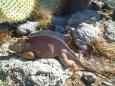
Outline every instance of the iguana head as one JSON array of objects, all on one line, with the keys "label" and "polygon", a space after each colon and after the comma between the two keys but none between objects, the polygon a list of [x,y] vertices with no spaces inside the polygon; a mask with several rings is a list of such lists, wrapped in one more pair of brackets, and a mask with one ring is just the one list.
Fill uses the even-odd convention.
[{"label": "iguana head", "polygon": [[24,49],[24,42],[25,44],[24,39],[20,38],[15,42],[10,44],[9,48],[11,51],[18,52],[18,53],[23,51]]}]

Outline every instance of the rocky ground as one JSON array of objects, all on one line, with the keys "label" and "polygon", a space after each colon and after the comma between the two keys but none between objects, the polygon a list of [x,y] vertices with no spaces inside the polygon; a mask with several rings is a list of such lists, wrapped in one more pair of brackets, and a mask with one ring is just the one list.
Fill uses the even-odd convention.
[{"label": "rocky ground", "polygon": [[[1,43],[0,48],[0,86],[115,86],[115,0],[91,0],[89,4],[86,4],[82,2],[82,4],[80,8],[75,11],[77,12],[70,14],[72,15],[64,16],[53,16],[49,26],[44,29],[39,25],[39,21],[33,20],[29,20],[23,23],[14,25],[11,25],[7,23],[0,23],[0,39]],[[79,58],[82,63],[88,67],[96,70],[103,74],[107,74],[110,78],[111,79],[105,77],[101,75],[97,75],[93,73],[85,71],[80,71],[80,67],[77,72],[75,76],[71,77],[70,77],[69,73],[69,69],[62,64],[61,63],[58,58],[59,57],[51,58],[36,58],[32,60],[28,60],[21,57],[15,55],[9,54],[9,48],[10,43],[12,43],[16,41],[16,37],[22,36],[25,35],[36,35],[45,34],[53,36],[54,36],[61,39],[66,42],[71,49],[78,55],[82,54],[83,55]],[[9,32],[5,31],[7,30],[13,33],[12,36]],[[5,43],[2,42],[7,42]]]}]

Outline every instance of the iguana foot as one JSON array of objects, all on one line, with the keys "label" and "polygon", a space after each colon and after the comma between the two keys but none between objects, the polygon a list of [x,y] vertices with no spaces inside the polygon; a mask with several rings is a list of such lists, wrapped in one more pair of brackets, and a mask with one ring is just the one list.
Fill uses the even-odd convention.
[{"label": "iguana foot", "polygon": [[34,53],[31,51],[26,51],[28,52],[17,53],[16,55],[20,56],[27,59],[34,59],[35,57]]}]

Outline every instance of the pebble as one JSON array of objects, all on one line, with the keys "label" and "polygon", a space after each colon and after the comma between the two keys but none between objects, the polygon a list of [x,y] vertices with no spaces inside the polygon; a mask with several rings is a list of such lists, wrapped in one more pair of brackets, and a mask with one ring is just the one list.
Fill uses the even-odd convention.
[{"label": "pebble", "polygon": [[95,75],[91,73],[84,73],[82,77],[84,83],[85,81],[85,84],[89,84],[90,85],[94,83],[95,83],[96,79],[97,79],[96,75]]}]

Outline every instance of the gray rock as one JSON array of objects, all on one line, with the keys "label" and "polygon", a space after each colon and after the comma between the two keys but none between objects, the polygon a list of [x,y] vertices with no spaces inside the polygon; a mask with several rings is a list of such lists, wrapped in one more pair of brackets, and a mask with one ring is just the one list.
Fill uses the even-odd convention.
[{"label": "gray rock", "polygon": [[72,31],[73,37],[75,44],[76,45],[82,49],[83,50],[87,50],[88,46],[89,44],[90,46],[90,43],[96,40],[98,40],[101,34],[99,27],[99,23],[96,23],[96,25],[89,24],[83,23],[81,24],[77,27],[73,29],[76,29]]},{"label": "gray rock", "polygon": [[6,22],[0,22],[0,29],[12,30],[12,29],[16,27],[14,24],[10,24]]},{"label": "gray rock", "polygon": [[62,14],[69,15],[75,13],[75,12],[87,9],[89,6],[89,1],[91,0],[67,0],[65,4],[64,9]]},{"label": "gray rock", "polygon": [[66,20],[67,22],[67,19],[63,17],[60,17],[54,16],[51,21],[51,23],[54,27],[55,25],[55,31],[57,32],[61,32],[61,33],[65,32],[65,28],[63,27],[67,24]]},{"label": "gray rock", "polygon": [[109,22],[106,22],[105,29],[105,34],[104,32],[106,40],[110,42],[115,42],[115,22],[111,21],[107,21]]},{"label": "gray rock", "polygon": [[67,20],[68,25],[76,25],[82,22],[95,23],[93,22],[99,21],[100,17],[100,16],[96,11],[90,10],[85,10],[81,12],[77,12],[70,17],[68,21]]},{"label": "gray rock", "polygon": [[112,84],[105,81],[101,82],[102,86],[114,86]]},{"label": "gray rock", "polygon": [[62,34],[58,32],[56,32],[49,30],[45,30],[43,31],[37,31],[31,34],[32,35],[48,35],[56,37],[62,40],[66,41],[65,36]]},{"label": "gray rock", "polygon": [[95,83],[95,82],[97,78],[94,74],[90,73],[84,73],[82,77],[83,82],[86,84],[87,84],[87,86],[91,85],[91,84]]},{"label": "gray rock", "polygon": [[114,8],[112,16],[112,17],[115,22],[115,8]]},{"label": "gray rock", "polygon": [[98,8],[111,9],[115,8],[115,0],[91,0],[91,3],[94,3],[91,5],[95,5],[97,8],[98,10]]},{"label": "gray rock", "polygon": [[65,18],[63,17],[56,17],[54,16],[51,21],[51,24],[55,25],[53,26],[58,26],[56,25],[61,26],[65,26],[67,23]]},{"label": "gray rock", "polygon": [[60,63],[60,62],[53,58],[38,58],[34,60],[28,60],[21,58],[20,58],[16,56],[10,55],[11,56],[1,57],[0,58],[0,80],[5,80],[7,84],[6,86],[62,86],[65,81],[65,78],[66,80],[69,76],[68,73],[68,69],[64,69],[64,68]]},{"label": "gray rock", "polygon": [[27,22],[18,26],[16,32],[18,35],[26,35],[31,33],[37,31],[37,28],[39,24],[37,21],[33,22],[31,21],[27,21]]},{"label": "gray rock", "polygon": [[115,0],[99,0],[104,3],[104,4],[107,9],[111,9],[115,8]]},{"label": "gray rock", "polygon": [[57,25],[55,29],[56,32],[64,33],[66,30],[63,26],[61,26]]},{"label": "gray rock", "polygon": [[98,0],[91,0],[91,7],[92,9],[97,11],[98,10],[99,10],[103,7],[104,3]]}]

